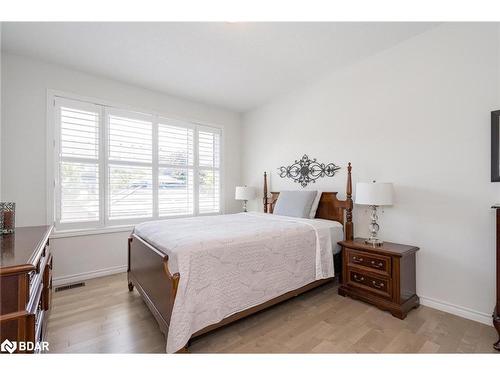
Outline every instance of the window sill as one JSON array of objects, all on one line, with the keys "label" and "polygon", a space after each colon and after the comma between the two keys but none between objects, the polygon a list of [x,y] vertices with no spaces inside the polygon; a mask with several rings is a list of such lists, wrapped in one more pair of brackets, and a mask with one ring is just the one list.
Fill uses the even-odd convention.
[{"label": "window sill", "polygon": [[102,228],[87,229],[71,230],[61,230],[53,232],[50,238],[56,239],[58,238],[75,237],[82,236],[97,235],[113,233],[126,232],[130,233],[133,229],[135,225],[125,225],[121,226],[117,226]]},{"label": "window sill", "polygon": [[[138,223],[130,224],[116,225],[98,228],[74,229],[66,229],[54,230],[50,238],[56,239],[59,238],[73,237],[95,235],[107,234],[112,233],[127,232],[131,233],[135,226],[141,222],[136,222]],[[204,216],[221,215],[223,212],[215,212],[211,213],[206,213],[200,214],[196,216],[190,215],[185,215],[159,218],[155,219],[144,219],[143,222],[155,220],[165,220],[183,218]]]}]

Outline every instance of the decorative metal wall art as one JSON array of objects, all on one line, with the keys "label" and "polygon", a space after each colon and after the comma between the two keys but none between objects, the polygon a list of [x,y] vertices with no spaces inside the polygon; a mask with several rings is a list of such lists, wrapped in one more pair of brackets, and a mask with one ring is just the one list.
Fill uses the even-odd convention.
[{"label": "decorative metal wall art", "polygon": [[300,160],[296,160],[291,166],[281,166],[279,169],[279,176],[282,178],[291,178],[295,183],[300,183],[302,187],[306,187],[310,182],[315,183],[318,178],[323,177],[333,177],[340,167],[332,163],[326,164],[317,162],[315,158],[311,159],[305,154]]}]

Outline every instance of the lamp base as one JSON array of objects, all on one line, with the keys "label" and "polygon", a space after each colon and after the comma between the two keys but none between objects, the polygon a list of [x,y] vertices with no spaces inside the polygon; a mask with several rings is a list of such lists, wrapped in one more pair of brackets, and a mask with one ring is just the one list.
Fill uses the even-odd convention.
[{"label": "lamp base", "polygon": [[379,226],[377,222],[378,218],[377,211],[377,206],[372,204],[371,208],[372,210],[370,218],[371,218],[371,222],[369,226],[370,233],[370,237],[364,241],[366,244],[370,244],[373,246],[381,246],[384,242],[377,238],[377,235],[379,230]]},{"label": "lamp base", "polygon": [[377,238],[373,238],[371,237],[367,239],[364,240],[365,244],[369,244],[375,246],[381,246],[385,243],[383,241]]}]

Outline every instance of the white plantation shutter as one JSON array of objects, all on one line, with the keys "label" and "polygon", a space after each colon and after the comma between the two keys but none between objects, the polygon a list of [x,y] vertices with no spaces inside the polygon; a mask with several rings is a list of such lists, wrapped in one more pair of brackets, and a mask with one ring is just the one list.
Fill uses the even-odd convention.
[{"label": "white plantation shutter", "polygon": [[221,212],[220,203],[220,130],[213,128],[202,127],[198,132],[198,162],[199,166],[198,174],[199,184],[198,188],[199,198],[198,209],[200,214],[213,213]]},{"label": "white plantation shutter", "polygon": [[190,215],[194,214],[194,129],[190,127],[173,125],[173,121],[161,119],[158,125],[159,174],[158,179],[158,194],[159,217],[169,216]]},{"label": "white plantation shutter", "polygon": [[79,157],[96,160],[98,159],[99,137],[99,116],[98,112],[94,112],[79,110],[75,108],[60,107],[61,129],[61,156],[66,157]]},{"label": "white plantation shutter", "polygon": [[192,169],[182,168],[165,168],[159,167],[159,217],[170,216],[192,215],[194,208],[193,188],[194,186],[193,178],[194,178]]},{"label": "white plantation shutter", "polygon": [[97,163],[85,163],[69,162],[61,161],[60,168],[61,200],[60,217],[61,223],[74,222],[98,221],[100,215],[99,200],[99,168]]},{"label": "white plantation shutter", "polygon": [[126,161],[152,163],[152,121],[142,120],[133,118],[133,114],[129,115],[130,117],[117,116],[108,112],[109,118],[109,129],[108,133],[109,145],[109,161]]},{"label": "white plantation shutter", "polygon": [[199,173],[199,211],[201,214],[210,213],[216,213],[220,212],[220,178],[218,170],[200,170]]},{"label": "white plantation shutter", "polygon": [[152,191],[152,172],[151,167],[147,167],[132,165],[118,165],[110,164],[108,168],[109,172],[108,176],[109,196],[109,219],[124,219],[145,218],[152,217],[153,211],[152,204],[153,200]]},{"label": "white plantation shutter", "polygon": [[221,133],[219,129],[177,120],[163,118],[155,115],[122,110],[108,106],[54,96],[55,133],[54,140],[54,158],[56,165],[54,176],[54,219],[57,230],[95,228],[136,223],[151,219],[188,216],[203,214],[216,214],[221,212]]},{"label": "white plantation shutter", "polygon": [[181,127],[167,124],[169,120],[163,120],[161,119],[159,123],[158,135],[159,145],[159,163],[163,164],[181,166],[193,166],[194,154],[194,130],[189,127]]},{"label": "white plantation shutter", "polygon": [[95,223],[100,220],[99,167],[100,112],[98,107],[92,104],[63,100],[57,100],[56,115],[59,132],[57,140],[59,145],[57,186],[56,219],[61,223]]},{"label": "white plantation shutter", "polygon": [[153,216],[153,176],[152,169],[153,141],[152,137],[153,131],[152,117],[130,112],[106,110],[108,126],[108,183],[108,219],[113,220],[123,219],[149,218]]}]

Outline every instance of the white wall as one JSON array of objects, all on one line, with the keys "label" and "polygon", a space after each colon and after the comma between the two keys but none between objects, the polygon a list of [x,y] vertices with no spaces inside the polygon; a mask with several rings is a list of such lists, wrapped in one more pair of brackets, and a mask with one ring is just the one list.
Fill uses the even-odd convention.
[{"label": "white wall", "polygon": [[[339,72],[333,73],[305,88],[295,91],[245,115],[243,119],[243,148],[242,169],[245,184],[261,187],[263,170],[271,171],[271,187],[275,190],[300,188],[294,184],[277,176],[277,167],[288,164],[305,153],[323,162],[335,162],[344,167],[348,161],[353,162],[353,182],[373,180],[395,182],[396,203],[380,215],[382,239],[421,246],[417,258],[417,291],[423,303],[484,322],[489,322],[494,303],[494,214],[490,208],[491,204],[500,201],[500,184],[490,184],[490,111],[499,108],[499,44],[498,24],[445,24]],[[313,187],[345,193],[345,167],[337,177],[322,179]],[[366,237],[368,221],[366,209],[358,207],[354,211],[355,235]],[[260,208],[260,200],[251,203]]]},{"label": "white wall", "polygon": [[[47,191],[46,170],[46,111],[47,89],[53,89],[106,100],[183,119],[194,120],[222,127],[224,132],[224,172],[223,187],[226,191],[225,212],[234,212],[239,210],[240,206],[233,198],[234,187],[240,183],[240,116],[236,113],[206,105],[180,99],[160,93],[72,70],[63,67],[9,54],[3,53],[2,108],[3,114],[2,137],[2,191],[3,199],[16,202],[16,224],[22,226],[45,224],[47,215],[46,198]],[[59,239],[53,241],[56,258],[55,277],[58,278],[105,269],[116,269],[126,264],[126,243],[127,233],[110,234]]]}]

